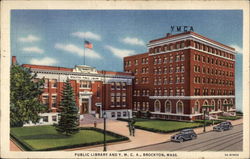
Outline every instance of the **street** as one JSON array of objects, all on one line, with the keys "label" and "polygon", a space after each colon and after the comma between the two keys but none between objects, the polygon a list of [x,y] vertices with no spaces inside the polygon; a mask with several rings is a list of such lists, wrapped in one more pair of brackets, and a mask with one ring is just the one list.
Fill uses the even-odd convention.
[{"label": "street", "polygon": [[130,149],[128,150],[131,151],[242,151],[243,149],[243,125],[241,124],[233,127],[233,129],[231,130],[220,132],[216,132],[212,131],[202,134],[198,135],[197,139],[186,141],[182,143],[174,142],[167,142],[151,145],[138,148]]}]

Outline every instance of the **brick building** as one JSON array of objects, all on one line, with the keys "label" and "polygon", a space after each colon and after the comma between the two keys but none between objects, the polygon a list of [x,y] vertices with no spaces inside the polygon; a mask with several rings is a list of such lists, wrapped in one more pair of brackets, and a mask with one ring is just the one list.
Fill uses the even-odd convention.
[{"label": "brick building", "polygon": [[[43,118],[42,123],[47,124],[56,123],[58,120],[58,111],[59,104],[61,100],[61,94],[64,82],[69,79],[74,91],[75,99],[77,105],[79,109],[80,118],[83,119],[85,114],[91,114],[97,117],[101,117],[103,113],[103,110],[105,110],[108,119],[124,118],[128,118],[132,116],[132,78],[131,73],[116,72],[106,71],[99,71],[92,67],[84,65],[78,65],[73,68],[68,68],[48,66],[24,64],[21,66],[31,69],[32,73],[36,73],[38,79],[45,78],[44,91],[40,98],[42,103],[49,107],[50,112],[42,114]],[[12,63],[16,63],[16,58],[15,55],[12,59]]]},{"label": "brick building", "polygon": [[124,72],[131,73],[135,76],[133,83],[133,112],[142,114],[142,115],[149,111],[153,117],[165,119],[182,120],[188,120],[201,119],[203,110],[202,106],[215,106],[212,108],[206,108],[212,115],[220,115],[225,112],[233,114],[236,112],[235,105],[235,49],[205,37],[194,32],[186,32],[174,35],[168,34],[165,37],[149,41],[148,46],[148,52],[141,54],[130,56],[124,58]]}]

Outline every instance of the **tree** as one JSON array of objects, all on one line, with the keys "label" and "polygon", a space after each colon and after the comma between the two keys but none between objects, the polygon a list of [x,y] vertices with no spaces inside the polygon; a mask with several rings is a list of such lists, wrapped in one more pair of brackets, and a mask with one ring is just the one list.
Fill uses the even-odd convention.
[{"label": "tree", "polygon": [[10,77],[10,126],[13,127],[20,127],[27,123],[31,122],[36,123],[38,122],[40,118],[39,114],[47,110],[47,107],[40,103],[39,97],[42,93],[43,92],[43,88],[44,80],[40,80],[36,79],[37,74],[32,74],[30,69],[22,67],[16,64],[11,66]]},{"label": "tree", "polygon": [[69,136],[78,132],[79,130],[79,120],[78,109],[75,102],[75,98],[73,92],[73,90],[70,83],[68,79],[67,80],[64,84],[62,94],[62,100],[60,104],[59,122],[55,125],[56,129],[59,133],[64,134],[64,133],[68,136]]}]

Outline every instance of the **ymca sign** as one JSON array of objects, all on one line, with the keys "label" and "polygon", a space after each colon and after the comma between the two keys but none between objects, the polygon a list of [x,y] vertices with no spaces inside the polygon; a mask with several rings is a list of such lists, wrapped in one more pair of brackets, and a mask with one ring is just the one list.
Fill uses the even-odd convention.
[{"label": "ymca sign", "polygon": [[194,31],[194,30],[193,26],[171,26],[171,33],[174,32],[183,32]]}]

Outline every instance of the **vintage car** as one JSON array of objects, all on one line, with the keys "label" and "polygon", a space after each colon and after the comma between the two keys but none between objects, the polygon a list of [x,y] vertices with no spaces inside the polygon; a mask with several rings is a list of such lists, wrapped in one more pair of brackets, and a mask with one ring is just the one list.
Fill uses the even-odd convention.
[{"label": "vintage car", "polygon": [[180,143],[184,141],[189,140],[195,139],[197,138],[197,134],[192,130],[194,129],[184,129],[180,131],[181,132],[173,136],[171,136],[171,141],[173,141],[180,142]]},{"label": "vintage car", "polygon": [[233,128],[232,124],[230,123],[232,122],[227,121],[226,122],[222,122],[219,124],[213,127],[213,130],[216,131],[220,131],[229,130]]}]

